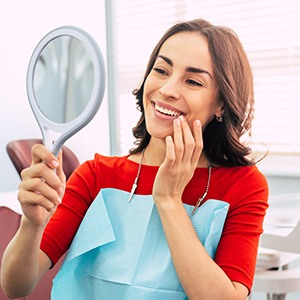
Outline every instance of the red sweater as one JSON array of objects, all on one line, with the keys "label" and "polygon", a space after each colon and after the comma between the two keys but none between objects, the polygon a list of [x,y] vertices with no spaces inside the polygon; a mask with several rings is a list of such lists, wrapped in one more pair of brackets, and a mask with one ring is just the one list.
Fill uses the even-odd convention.
[{"label": "red sweater", "polygon": [[[255,166],[247,167],[216,167],[212,169],[211,181],[209,191],[205,199],[213,199],[227,201],[230,205],[222,236],[216,254],[215,261],[223,270],[232,281],[240,282],[251,290],[255,267],[259,237],[262,232],[262,225],[265,212],[268,206],[267,202],[268,196],[268,187],[266,179]],[[67,251],[86,212],[92,202],[102,188],[113,188],[130,192],[133,183],[138,171],[138,164],[129,160],[125,157],[106,157],[96,154],[94,160],[87,161],[78,168],[69,179],[63,201],[49,222],[45,230],[41,244],[41,248],[49,257],[54,264]],[[207,182],[208,168],[197,168],[192,179],[188,184],[182,196],[183,202],[190,205],[195,205],[197,199],[203,195]],[[153,183],[159,167],[142,165],[138,186],[135,194],[151,195]]]}]

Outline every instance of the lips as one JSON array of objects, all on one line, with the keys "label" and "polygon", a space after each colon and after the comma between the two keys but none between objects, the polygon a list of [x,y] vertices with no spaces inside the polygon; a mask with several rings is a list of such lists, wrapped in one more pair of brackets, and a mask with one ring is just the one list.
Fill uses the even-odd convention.
[{"label": "lips", "polygon": [[154,102],[152,102],[152,104],[157,112],[158,112],[166,116],[175,117],[177,117],[184,114],[183,112],[176,110],[173,108],[160,105]]}]

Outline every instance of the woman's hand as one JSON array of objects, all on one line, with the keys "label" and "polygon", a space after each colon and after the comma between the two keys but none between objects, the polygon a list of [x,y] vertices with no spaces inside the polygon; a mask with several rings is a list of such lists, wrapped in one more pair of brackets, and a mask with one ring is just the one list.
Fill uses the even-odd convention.
[{"label": "woman's hand", "polygon": [[168,202],[169,200],[173,202],[176,201],[181,201],[182,194],[186,186],[191,179],[197,166],[203,147],[202,132],[200,120],[195,120],[193,126],[193,133],[183,116],[179,118],[175,119],[173,124],[174,138],[170,136],[166,137],[166,156],[164,161],[161,165],[156,176],[153,188],[153,196],[156,203]]},{"label": "woman's hand", "polygon": [[22,208],[24,216],[34,225],[44,227],[60,203],[64,193],[66,178],[63,172],[62,165],[62,152],[60,152],[58,159],[42,145],[39,144],[32,147],[32,164],[29,168],[22,170],[21,175],[22,181],[19,186],[18,198]]}]

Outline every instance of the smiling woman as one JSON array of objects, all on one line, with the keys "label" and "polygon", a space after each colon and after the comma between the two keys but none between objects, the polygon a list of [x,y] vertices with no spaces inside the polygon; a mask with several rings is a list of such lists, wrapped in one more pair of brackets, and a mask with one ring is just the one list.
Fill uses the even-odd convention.
[{"label": "smiling woman", "polygon": [[252,72],[244,50],[238,39],[230,29],[223,27],[213,27],[213,29],[203,21],[203,27],[199,36],[197,24],[182,24],[175,26],[164,35],[152,53],[140,88],[136,89],[134,93],[138,100],[138,108],[142,113],[139,123],[133,130],[135,138],[141,141],[139,146],[130,153],[137,153],[146,146],[150,139],[150,135],[156,136],[152,129],[160,131],[159,136],[163,137],[170,134],[172,126],[166,122],[159,123],[159,118],[172,120],[175,118],[165,114],[157,113],[156,105],[166,110],[176,111],[180,115],[185,117],[191,129],[196,118],[201,121],[203,132],[204,148],[211,163],[232,166],[237,164],[246,165],[252,161],[246,158],[250,152],[249,145],[242,144],[241,139],[246,134],[251,135],[250,130],[253,117],[254,94]]},{"label": "smiling woman", "polygon": [[30,292],[38,280],[68,250],[63,266],[54,281],[51,299],[76,299],[87,300],[99,298],[110,299],[173,299],[238,300],[245,299],[251,290],[255,268],[259,238],[267,205],[268,189],[266,179],[256,166],[248,145],[243,142],[242,136],[250,132],[253,107],[253,83],[251,70],[241,43],[233,31],[225,27],[213,25],[202,18],[175,24],[161,38],[151,54],[142,83],[134,92],[141,115],[134,130],[136,143],[129,155],[108,157],[98,154],[78,167],[66,184],[62,169],[62,160],[56,157],[41,145],[34,147],[32,153],[33,161],[31,166],[22,173],[19,198],[24,214],[20,229],[5,252],[1,277],[3,289],[10,296],[19,296]]}]

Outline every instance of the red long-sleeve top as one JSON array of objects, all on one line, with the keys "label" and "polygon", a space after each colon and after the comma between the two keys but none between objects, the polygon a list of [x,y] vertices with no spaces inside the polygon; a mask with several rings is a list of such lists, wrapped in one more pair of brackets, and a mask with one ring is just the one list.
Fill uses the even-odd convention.
[{"label": "red long-sleeve top", "polygon": [[[231,280],[242,283],[251,290],[255,268],[259,237],[262,232],[262,224],[266,209],[268,196],[268,185],[265,177],[254,165],[245,167],[213,167],[210,185],[206,199],[215,199],[227,202],[230,204],[221,239],[219,243],[215,258],[215,262],[219,265]],[[96,154],[93,160],[85,162],[73,173],[68,182],[62,204],[58,208],[46,227],[41,244],[41,248],[49,257],[53,264],[67,251],[88,208],[102,188],[113,188],[130,192],[132,185],[137,174],[139,165],[125,157],[107,157]],[[183,203],[194,205],[203,194],[206,188],[208,175],[208,168],[197,168],[193,177],[185,189],[182,198]],[[142,165],[138,186],[135,193],[143,195],[151,195],[154,180],[159,167]]]}]

